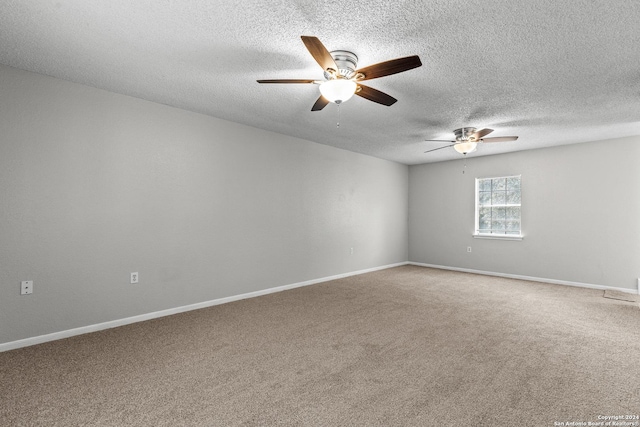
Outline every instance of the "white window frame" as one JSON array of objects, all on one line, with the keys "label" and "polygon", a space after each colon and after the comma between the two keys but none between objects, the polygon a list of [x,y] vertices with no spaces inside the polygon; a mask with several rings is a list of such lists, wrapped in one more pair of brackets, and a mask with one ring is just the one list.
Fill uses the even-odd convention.
[{"label": "white window frame", "polygon": [[[521,240],[525,237],[522,233],[522,175],[509,175],[507,176],[497,176],[477,178],[475,180],[475,211],[474,232],[473,237],[483,239],[510,240]],[[520,234],[505,234],[483,233],[479,232],[479,211],[480,207],[479,198],[479,184],[480,180],[493,179],[502,179],[505,178],[520,178],[520,192],[521,199],[519,204],[505,204],[505,207],[512,206],[517,206],[521,208],[520,223]]]}]

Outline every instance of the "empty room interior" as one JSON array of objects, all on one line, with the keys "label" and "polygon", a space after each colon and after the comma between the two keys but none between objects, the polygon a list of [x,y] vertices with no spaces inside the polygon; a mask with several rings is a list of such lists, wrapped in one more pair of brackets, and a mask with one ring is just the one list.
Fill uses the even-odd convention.
[{"label": "empty room interior", "polygon": [[0,426],[344,425],[417,426],[640,426],[640,60],[640,2],[625,0],[581,3],[485,1],[313,2],[305,0],[128,2],[124,1],[35,0],[0,3]]}]

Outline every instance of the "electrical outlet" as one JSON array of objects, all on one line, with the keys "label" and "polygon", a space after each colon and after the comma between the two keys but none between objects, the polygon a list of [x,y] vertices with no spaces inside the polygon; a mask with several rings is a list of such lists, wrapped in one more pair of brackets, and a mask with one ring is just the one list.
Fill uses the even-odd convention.
[{"label": "electrical outlet", "polygon": [[21,284],[21,295],[28,295],[33,293],[33,281],[29,280],[31,281],[22,281]]},{"label": "electrical outlet", "polygon": [[467,252],[470,253],[472,252],[472,247],[470,246],[467,247]]},{"label": "electrical outlet", "polygon": [[137,284],[139,281],[139,276],[138,272],[134,272],[130,273],[130,283],[133,284]]}]

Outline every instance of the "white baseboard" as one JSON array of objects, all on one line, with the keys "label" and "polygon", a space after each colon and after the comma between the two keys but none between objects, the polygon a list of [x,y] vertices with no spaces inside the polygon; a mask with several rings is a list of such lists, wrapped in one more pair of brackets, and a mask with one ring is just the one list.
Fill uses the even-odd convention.
[{"label": "white baseboard", "polygon": [[266,289],[217,299],[173,308],[115,320],[76,328],[28,338],[4,343],[0,343],[0,352],[2,352],[84,334],[117,327],[171,315],[213,306],[244,299],[251,298],[296,288],[320,283],[375,271],[409,264],[407,262],[393,264],[325,277]]},{"label": "white baseboard", "polygon": [[[554,284],[602,290],[613,290],[633,294],[640,293],[640,287],[637,291],[629,288],[621,288],[602,285],[592,284],[577,282],[552,279],[534,277],[530,276],[519,275],[500,273],[478,270],[430,264],[414,262],[408,262],[407,264],[411,265],[434,268],[448,270],[484,275],[509,278]],[[638,279],[639,288],[640,286],[640,279]]]},{"label": "white baseboard", "polygon": [[393,264],[325,277],[237,295],[222,298],[144,314],[52,333],[4,343],[0,343],[0,352],[6,351],[71,337],[79,335],[117,327],[171,315],[213,306],[235,301],[251,298],[301,287],[385,269],[406,265],[411,265],[462,272],[523,280],[602,290],[613,290],[640,295],[640,278],[638,278],[638,290],[600,285],[519,275],[501,273],[407,261]]}]

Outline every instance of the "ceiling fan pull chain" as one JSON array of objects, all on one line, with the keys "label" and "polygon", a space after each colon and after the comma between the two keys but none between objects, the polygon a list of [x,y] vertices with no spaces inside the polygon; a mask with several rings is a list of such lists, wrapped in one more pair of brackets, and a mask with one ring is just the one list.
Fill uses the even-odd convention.
[{"label": "ceiling fan pull chain", "polygon": [[337,127],[339,130],[340,124],[340,105],[342,104],[337,104],[338,108],[337,116],[338,116],[337,123]]},{"label": "ceiling fan pull chain", "polygon": [[466,153],[464,153],[464,163],[463,172],[461,173],[465,174],[466,168]]}]

